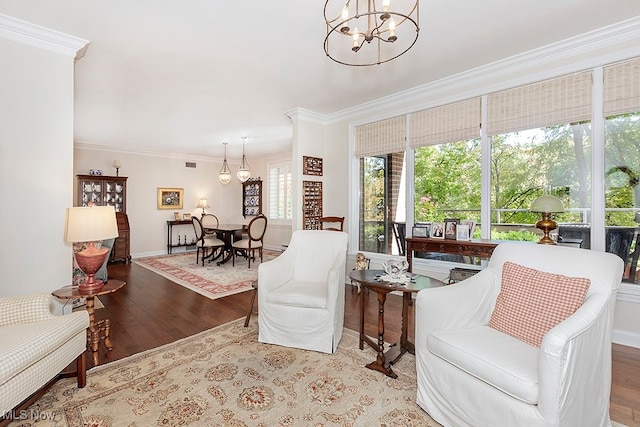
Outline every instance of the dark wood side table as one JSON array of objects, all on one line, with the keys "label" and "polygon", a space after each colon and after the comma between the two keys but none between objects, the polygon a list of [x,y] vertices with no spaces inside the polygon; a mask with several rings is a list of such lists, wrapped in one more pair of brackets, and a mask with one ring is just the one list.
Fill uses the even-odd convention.
[{"label": "dark wood side table", "polygon": [[[381,270],[354,270],[349,275],[351,280],[357,282],[365,288],[360,294],[360,302],[361,306],[360,321],[359,348],[362,350],[365,342],[377,351],[377,357],[375,361],[366,365],[367,368],[381,372],[392,378],[398,378],[389,365],[396,363],[405,352],[415,354],[415,345],[408,340],[408,318],[411,295],[423,289],[445,286],[444,282],[424,276],[415,275],[415,282],[403,284],[375,280],[385,272]],[[388,351],[384,353],[384,310],[387,294],[394,291],[402,292],[403,297],[402,308],[402,318],[400,342],[393,344]],[[377,343],[364,333],[365,298],[367,289],[376,292],[378,303],[378,339]]]},{"label": "dark wood side table", "polygon": [[95,310],[95,297],[115,292],[124,286],[126,282],[117,280],[109,279],[102,288],[91,291],[80,291],[77,286],[68,286],[56,290],[51,294],[58,298],[72,300],[82,298],[86,298],[86,309],[89,315],[90,321],[89,327],[87,331],[87,349],[92,352],[94,366],[99,365],[99,359],[98,350],[100,341],[104,341],[105,347],[109,350],[113,349],[110,339],[110,323],[109,319],[104,319],[96,322],[94,314]]}]

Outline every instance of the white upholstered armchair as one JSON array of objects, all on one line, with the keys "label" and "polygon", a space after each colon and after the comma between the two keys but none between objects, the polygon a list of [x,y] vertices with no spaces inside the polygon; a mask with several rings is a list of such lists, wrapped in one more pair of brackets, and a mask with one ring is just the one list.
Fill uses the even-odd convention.
[{"label": "white upholstered armchair", "polygon": [[58,376],[65,367],[75,360],[79,387],[84,387],[86,383],[86,365],[84,355],[87,344],[87,334],[86,330],[89,326],[89,314],[84,310],[61,316],[52,314],[51,310],[54,298],[46,293],[34,295],[0,298],[0,414],[5,414]]},{"label": "white upholstered armchair", "polygon": [[289,247],[276,259],[259,264],[258,277],[258,298],[259,342],[274,344],[329,353],[334,353],[342,336],[344,318],[345,288],[345,268],[348,235],[344,232],[311,230],[298,230],[293,232]]},{"label": "white upholstered armchair", "polygon": [[[496,248],[486,269],[472,277],[451,286],[420,291],[416,299],[416,325],[417,403],[437,421],[446,426],[610,426],[609,410],[611,375],[611,335],[616,295],[622,276],[622,259],[612,254],[581,249],[525,243],[504,243]],[[549,329],[538,324],[552,317],[557,308],[573,313]],[[527,316],[514,314],[514,308],[519,306],[526,310],[533,309]],[[512,323],[506,327],[509,334],[502,331],[504,321]],[[586,296],[573,292],[583,287]],[[540,341],[531,340],[537,334]]]}]

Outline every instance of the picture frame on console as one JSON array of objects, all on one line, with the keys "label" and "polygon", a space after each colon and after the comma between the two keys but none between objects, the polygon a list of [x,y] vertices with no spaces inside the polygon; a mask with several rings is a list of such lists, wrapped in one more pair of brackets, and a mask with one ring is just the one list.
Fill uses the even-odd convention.
[{"label": "picture frame on console", "polygon": [[430,228],[431,224],[427,224],[423,223],[421,224],[416,224],[412,229],[412,236],[415,237],[430,237]]},{"label": "picture frame on console", "polygon": [[467,226],[469,231],[469,239],[470,241],[473,237],[475,231],[476,225],[476,221],[474,220],[464,220],[463,219],[462,224]]},{"label": "picture frame on console", "polygon": [[469,230],[469,226],[467,224],[461,223],[463,224],[458,224],[456,230],[456,239],[459,240],[470,240]]},{"label": "picture frame on console", "polygon": [[436,239],[444,239],[444,234],[445,226],[444,222],[433,222],[431,226],[431,238]]},{"label": "picture frame on console", "polygon": [[452,218],[449,218],[444,220],[444,231],[445,229],[444,238],[447,239],[452,240],[456,240],[457,238],[457,227],[461,220]]}]

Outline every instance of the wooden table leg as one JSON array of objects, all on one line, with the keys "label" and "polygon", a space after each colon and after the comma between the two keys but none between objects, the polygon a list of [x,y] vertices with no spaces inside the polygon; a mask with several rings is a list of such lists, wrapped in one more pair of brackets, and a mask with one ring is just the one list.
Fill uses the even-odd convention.
[{"label": "wooden table leg", "polygon": [[364,335],[365,335],[364,331],[365,317],[364,319],[365,313],[365,307],[367,304],[368,299],[365,297],[365,293],[368,293],[363,290],[360,294],[360,319],[359,342],[359,349],[363,351]]},{"label": "wooden table leg", "polygon": [[104,319],[104,337],[105,347],[110,351],[113,347],[110,340],[110,320],[108,319]]},{"label": "wooden table leg", "polygon": [[415,348],[413,344],[409,342],[408,337],[408,323],[409,307],[411,303],[411,293],[407,292],[403,292],[403,296],[401,320],[401,332],[399,345],[398,352],[390,362],[390,364],[395,364],[406,351],[412,354],[415,354]]},{"label": "wooden table leg", "polygon": [[378,298],[378,344],[376,361],[370,363],[366,365],[367,368],[381,372],[390,377],[395,379],[397,376],[386,362],[385,360],[384,347],[384,307],[386,300],[386,292],[377,292]]},{"label": "wooden table leg", "polygon": [[251,315],[252,315],[254,305],[257,294],[257,284],[255,285],[252,284],[252,294],[249,309],[245,319],[244,326],[244,327],[248,327]]}]

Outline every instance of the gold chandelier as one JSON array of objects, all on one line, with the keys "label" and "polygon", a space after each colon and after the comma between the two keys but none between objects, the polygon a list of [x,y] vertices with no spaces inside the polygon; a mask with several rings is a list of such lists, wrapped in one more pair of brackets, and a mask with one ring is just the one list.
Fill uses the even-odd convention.
[{"label": "gold chandelier", "polygon": [[381,64],[392,60],[407,52],[416,43],[419,33],[419,15],[418,0],[327,0],[324,9],[324,16],[327,28],[327,33],[324,43],[324,49],[327,56],[334,61],[349,66],[367,66]]}]

